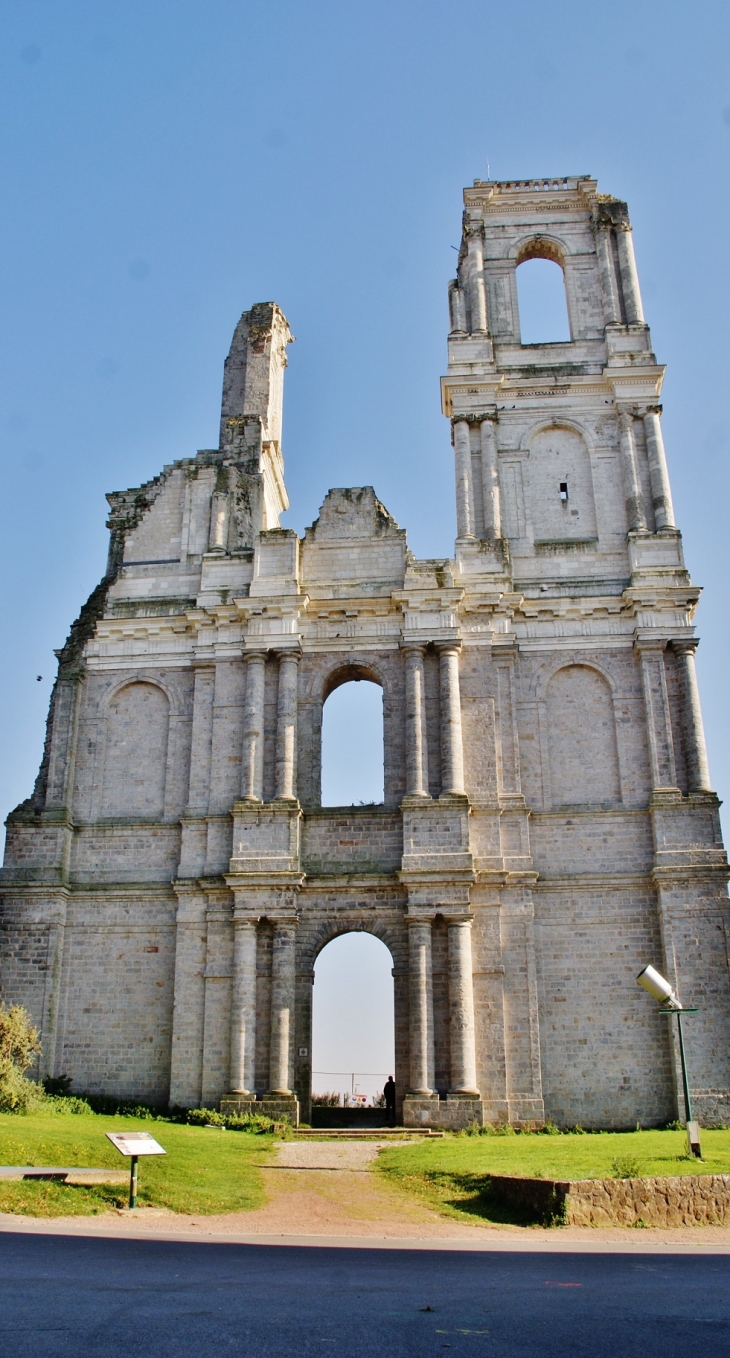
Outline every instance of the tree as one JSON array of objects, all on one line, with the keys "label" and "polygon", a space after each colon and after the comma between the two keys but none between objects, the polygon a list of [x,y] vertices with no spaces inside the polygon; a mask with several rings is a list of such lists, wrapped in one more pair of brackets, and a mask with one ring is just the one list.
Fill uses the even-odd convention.
[{"label": "tree", "polygon": [[43,1096],[37,1084],[26,1078],[25,1073],[41,1050],[38,1030],[33,1026],[26,1010],[18,1005],[7,1007],[0,1003],[0,1111],[24,1111]]}]

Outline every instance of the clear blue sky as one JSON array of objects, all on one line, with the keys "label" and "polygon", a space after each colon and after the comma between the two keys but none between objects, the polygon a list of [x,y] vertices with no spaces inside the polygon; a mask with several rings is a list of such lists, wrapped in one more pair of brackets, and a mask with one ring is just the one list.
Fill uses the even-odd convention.
[{"label": "clear blue sky", "polygon": [[328,486],[372,483],[420,555],[449,555],[454,535],[451,451],[437,384],[445,363],[446,290],[459,240],[462,187],[476,178],[589,173],[630,205],[645,302],[659,359],[668,363],[664,433],[690,570],[706,590],[700,613],[699,669],[715,786],[723,796],[730,784],[725,587],[729,561],[727,367],[729,296],[730,12],[726,4],[618,0],[612,4],[407,0],[299,4],[286,0],[125,0],[125,4],[6,0],[0,11],[0,140],[2,195],[0,409],[3,467],[1,556],[3,637],[0,803],[5,812],[29,793],[39,760],[55,657],[79,606],[103,572],[106,550],[104,491],[139,484],[170,461],[216,442],[222,364],[238,315],[254,301],[274,299],[283,307],[297,338],[286,379],[284,446],[292,508],[286,521],[300,531],[314,518]]}]

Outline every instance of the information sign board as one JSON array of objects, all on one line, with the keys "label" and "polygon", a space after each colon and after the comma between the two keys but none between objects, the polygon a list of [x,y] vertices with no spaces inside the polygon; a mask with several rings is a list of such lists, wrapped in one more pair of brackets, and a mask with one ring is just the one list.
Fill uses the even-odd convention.
[{"label": "information sign board", "polygon": [[166,1152],[150,1134],[142,1132],[133,1132],[115,1133],[107,1132],[106,1136],[122,1155],[135,1157],[145,1155],[167,1154]]}]

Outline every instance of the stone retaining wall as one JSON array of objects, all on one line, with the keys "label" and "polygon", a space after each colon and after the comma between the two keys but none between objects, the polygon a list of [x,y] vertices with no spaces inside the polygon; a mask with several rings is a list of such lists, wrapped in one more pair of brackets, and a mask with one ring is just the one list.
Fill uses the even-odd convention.
[{"label": "stone retaining wall", "polygon": [[490,1182],[492,1195],[505,1204],[530,1212],[545,1224],[576,1225],[673,1226],[730,1224],[730,1175],[688,1175],[670,1177],[568,1181],[491,1176]]}]

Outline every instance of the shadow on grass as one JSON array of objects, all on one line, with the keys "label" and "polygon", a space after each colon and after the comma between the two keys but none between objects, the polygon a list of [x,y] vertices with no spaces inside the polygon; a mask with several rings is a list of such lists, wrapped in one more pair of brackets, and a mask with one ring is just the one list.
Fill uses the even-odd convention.
[{"label": "shadow on grass", "polygon": [[549,1208],[542,1212],[534,1210],[525,1205],[505,1202],[493,1189],[491,1178],[482,1174],[460,1174],[432,1171],[417,1175],[404,1175],[385,1171],[388,1176],[408,1192],[414,1193],[449,1216],[475,1218],[494,1224],[528,1226],[558,1226],[562,1224],[562,1210]]},{"label": "shadow on grass", "polygon": [[94,1215],[127,1205],[127,1193],[116,1186],[99,1184],[92,1186],[74,1185],[48,1181],[31,1181],[9,1182],[0,1183],[0,1212],[35,1217],[53,1217]]}]

